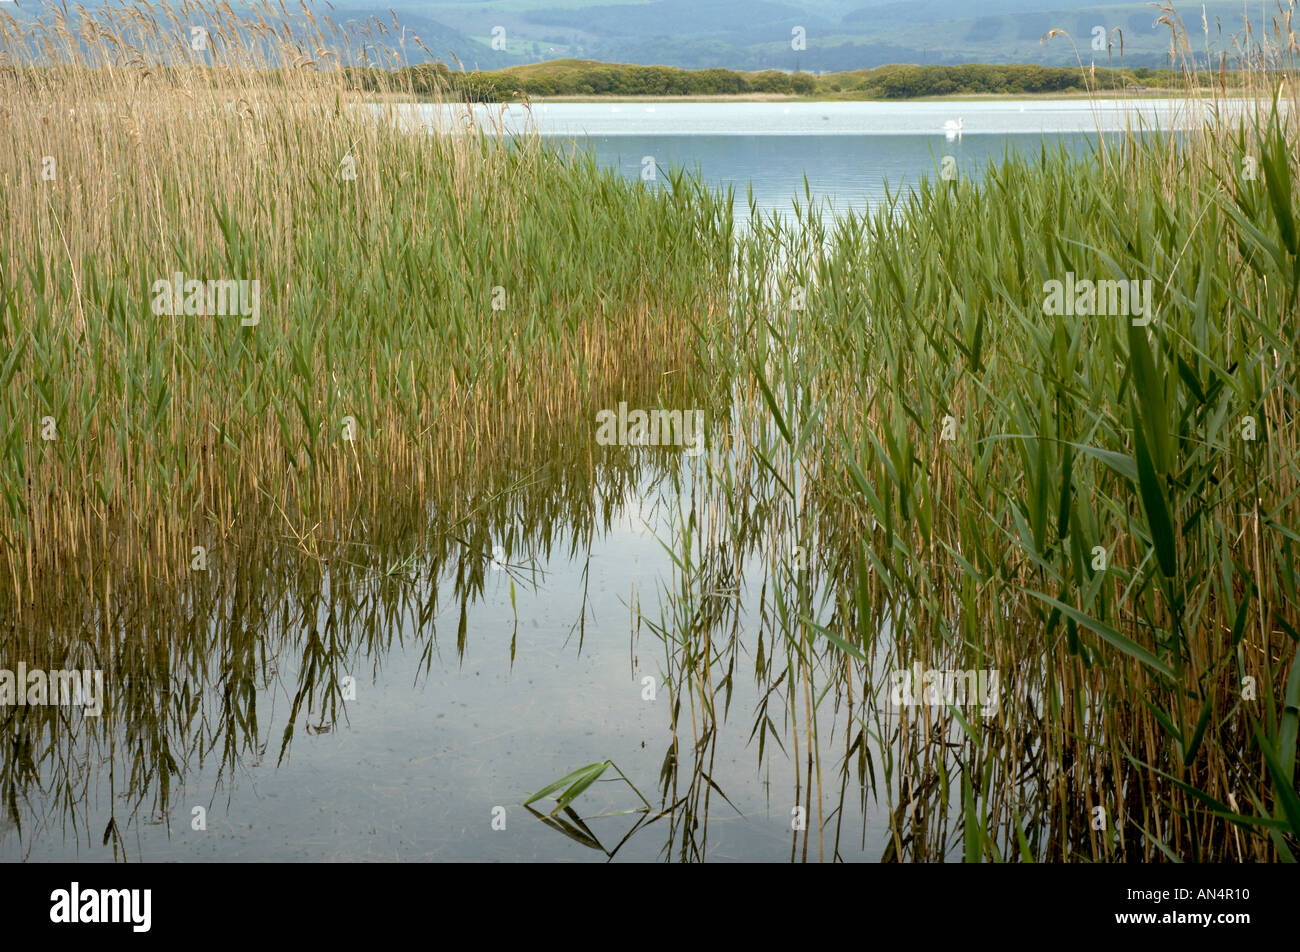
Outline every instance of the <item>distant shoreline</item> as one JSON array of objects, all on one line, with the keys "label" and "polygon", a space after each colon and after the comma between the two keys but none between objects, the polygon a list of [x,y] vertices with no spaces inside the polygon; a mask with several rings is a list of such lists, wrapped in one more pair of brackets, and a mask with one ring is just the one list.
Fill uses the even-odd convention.
[{"label": "distant shoreline", "polygon": [[[974,93],[911,97],[907,99],[840,95],[813,95],[807,96],[753,93],[722,95],[579,95],[539,96],[490,102],[479,102],[474,105],[567,104],[596,103],[811,103],[866,102],[903,104],[920,102],[1001,101],[1100,100],[1111,101],[1140,100],[1187,100],[1189,92],[1162,88],[1138,91],[1126,90],[1067,91],[1043,93],[1012,93],[1002,94]],[[409,102],[411,97],[391,92],[382,98],[389,101]],[[417,96],[416,101],[426,103],[455,101],[433,96]],[[1246,89],[1230,88],[1220,91],[1230,97],[1246,96]]]},{"label": "distant shoreline", "polygon": [[[510,100],[515,104],[523,103],[644,102],[666,103],[681,102],[799,102],[817,103],[838,102],[871,102],[894,103],[960,101],[1084,100],[1095,99],[1120,100],[1153,99],[1187,99],[1187,92],[1162,88],[1139,91],[1127,90],[1111,90],[995,94],[979,93],[913,97],[907,99],[840,95],[822,96],[800,96],[773,94],[742,94],[702,96],[624,95],[571,95]],[[1245,94],[1243,89],[1227,89],[1227,93],[1234,96]]]},{"label": "distant shoreline", "polygon": [[[1099,67],[1044,67],[1030,64],[935,66],[893,65],[829,74],[787,73],[771,70],[756,73],[721,69],[691,70],[586,61],[563,60],[490,71],[453,70],[441,63],[404,67],[392,78],[417,96],[477,102],[754,102],[907,101],[1185,98],[1191,95],[1238,95],[1263,88],[1235,71],[1217,73]],[[358,77],[368,89],[393,91],[377,74],[358,70]]]}]

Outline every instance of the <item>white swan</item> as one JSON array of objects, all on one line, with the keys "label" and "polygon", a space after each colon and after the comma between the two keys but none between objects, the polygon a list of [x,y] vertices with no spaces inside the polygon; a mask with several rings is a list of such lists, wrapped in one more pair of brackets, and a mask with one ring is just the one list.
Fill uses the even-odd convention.
[{"label": "white swan", "polygon": [[956,120],[946,120],[944,124],[945,133],[946,137],[949,141],[961,138],[964,126],[964,117],[960,117]]}]

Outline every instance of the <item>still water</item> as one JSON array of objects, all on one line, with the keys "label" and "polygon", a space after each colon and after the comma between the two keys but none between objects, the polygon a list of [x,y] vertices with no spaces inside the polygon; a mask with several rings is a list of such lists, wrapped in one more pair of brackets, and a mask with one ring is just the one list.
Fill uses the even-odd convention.
[{"label": "still water", "polygon": [[672,167],[695,171],[713,187],[736,189],[736,217],[741,223],[749,218],[748,188],[759,212],[789,211],[794,200],[805,201],[805,186],[830,215],[851,210],[862,213],[890,194],[915,184],[921,176],[938,177],[945,155],[954,158],[956,173],[974,175],[1011,149],[1030,155],[1044,145],[1064,147],[1079,154],[1095,146],[1099,137],[1121,132],[1180,129],[1204,118],[1206,110],[1192,110],[1183,102],[1160,99],[1056,100],[933,102],[560,103],[476,107],[470,118],[465,107],[423,107],[426,120],[446,129],[468,124],[514,132],[530,130],[589,152],[631,178],[660,182]]},{"label": "still water", "polygon": [[[755,643],[774,634],[756,601],[763,566],[739,564],[717,585],[734,595],[734,625],[715,649],[716,729],[697,733],[705,718],[689,699],[673,716],[671,691],[697,670],[652,631],[672,611],[673,561],[667,550],[680,526],[681,502],[697,490],[706,462],[668,451],[626,449],[620,464],[575,491],[570,447],[534,445],[518,463],[527,488],[476,496],[477,526],[449,525],[434,533],[453,555],[400,551],[403,532],[380,530],[392,569],[381,578],[357,579],[327,564],[315,575],[274,574],[274,546],[293,548],[267,529],[267,555],[242,554],[239,567],[169,613],[131,616],[129,624],[181,635],[191,647],[171,659],[171,684],[136,680],[109,664],[107,714],[99,720],[60,710],[43,748],[9,764],[0,823],[0,859],[161,860],[791,860],[819,854],[793,826],[825,827],[826,859],[878,861],[886,849],[898,790],[861,764],[870,727],[838,688],[816,698],[819,737],[828,748],[814,787],[786,701],[804,696],[783,686],[781,665],[754,663]],[[832,212],[869,210],[887,194],[934,173],[946,154],[970,175],[989,157],[1057,145],[1086,150],[1102,130],[1134,123],[1176,125],[1181,119],[1160,101],[1103,106],[1042,100],[1022,103],[570,104],[477,111],[479,122],[533,123],[559,147],[583,149],[635,179],[651,164],[661,179],[671,167],[694,168],[710,184],[738,189],[737,216],[745,218],[747,187],[760,211],[786,210],[807,189]],[[546,823],[522,805],[527,796],[581,766],[610,758],[628,782],[610,770],[572,805],[575,811]],[[492,544],[508,537],[510,553],[485,567],[464,540],[472,528]],[[635,814],[643,794],[655,810]]]}]

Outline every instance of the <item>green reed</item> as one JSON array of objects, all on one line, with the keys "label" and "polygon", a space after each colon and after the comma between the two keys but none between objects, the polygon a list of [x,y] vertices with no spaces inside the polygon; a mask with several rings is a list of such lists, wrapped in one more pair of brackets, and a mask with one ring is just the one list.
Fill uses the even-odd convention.
[{"label": "green reed", "polygon": [[[780,431],[775,440],[760,433],[747,450],[774,479],[767,494],[786,519],[824,520],[814,550],[842,608],[826,632],[832,653],[879,651],[883,624],[892,668],[918,661],[1002,672],[1003,700],[998,716],[974,722],[954,711],[966,768],[903,743],[911,774],[957,784],[969,859],[994,854],[999,826],[1012,850],[1023,837],[1023,815],[999,791],[1039,789],[1038,816],[1052,837],[1026,852],[1047,857],[1294,858],[1300,831],[1294,772],[1299,674],[1295,576],[1300,468],[1296,461],[1297,256],[1294,128],[1264,101],[1257,115],[1181,138],[1150,136],[1116,141],[1081,159],[1044,148],[1036,157],[1010,156],[948,182],[937,176],[863,218],[847,216],[826,236],[817,209],[761,224],[741,254],[763,259],[777,277],[748,301],[751,310],[774,306],[798,329],[799,359],[774,360],[766,334],[750,337],[751,414]],[[1046,281],[1077,277],[1152,281],[1151,316],[1048,314]],[[792,492],[789,473],[815,472],[806,501]],[[790,306],[792,285],[807,291],[803,310]]]},{"label": "green reed", "polygon": [[[223,22],[214,64],[182,70],[174,64],[194,57],[170,7],[151,22],[141,8],[112,6],[76,21],[99,29],[89,49],[71,44],[62,11],[28,27],[0,13],[0,83],[6,107],[5,186],[0,192],[0,441],[6,446],[0,484],[5,503],[0,528],[8,586],[30,592],[36,572],[111,538],[126,567],[148,561],[172,579],[185,573],[191,545],[228,531],[253,504],[272,498],[302,533],[348,498],[372,493],[379,473],[400,468],[419,484],[474,469],[479,449],[607,404],[615,388],[681,371],[695,361],[695,329],[723,312],[731,227],[724,200],[677,174],[652,190],[535,138],[465,131],[460,120],[426,129],[419,117],[348,86],[346,72],[236,42],[244,22]],[[190,279],[259,281],[261,317],[156,314],[154,282],[176,273]],[[365,38],[321,32],[321,42],[343,50]]]}]

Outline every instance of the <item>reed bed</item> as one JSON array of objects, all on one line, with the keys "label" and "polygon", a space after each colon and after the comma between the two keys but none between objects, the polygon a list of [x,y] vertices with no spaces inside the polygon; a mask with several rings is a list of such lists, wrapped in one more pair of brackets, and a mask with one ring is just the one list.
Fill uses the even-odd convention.
[{"label": "reed bed", "polygon": [[[606,403],[612,387],[635,387],[696,362],[694,327],[724,313],[730,222],[722,201],[680,175],[659,190],[643,189],[584,159],[558,155],[534,137],[503,138],[498,131],[433,128],[349,85],[348,50],[372,51],[386,30],[341,32],[266,5],[250,20],[223,6],[188,3],[175,8],[123,5],[74,16],[52,6],[31,25],[0,13],[5,185],[0,192],[0,310],[4,520],[0,528],[6,585],[30,600],[38,574],[96,552],[97,587],[129,583],[112,569],[144,566],[164,583],[186,575],[193,545],[213,546],[269,499],[302,537],[360,495],[377,503],[383,475],[399,472],[418,486],[477,471],[476,451],[489,445],[516,444]],[[159,314],[156,281],[258,281],[259,314]],[[209,29],[206,53],[192,50],[190,23]]]},{"label": "reed bed", "polygon": [[[1300,522],[1296,368],[1300,288],[1296,202],[1297,85],[1256,85],[1253,110],[1197,91],[1205,84],[1188,69],[1188,98],[1209,120],[1176,135],[1139,130],[1103,139],[1085,160],[1047,148],[927,182],[864,216],[846,215],[829,227],[811,203],[758,223],[739,244],[738,335],[751,343],[736,369],[750,379],[739,391],[738,453],[752,460],[745,478],[712,475],[722,499],[682,520],[683,570],[665,593],[667,642],[682,669],[731,671],[728,644],[707,652],[697,630],[720,573],[741,576],[748,561],[759,617],[781,634],[784,674],[759,661],[806,756],[794,764],[815,848],[824,851],[822,753],[868,797],[886,789],[894,835],[884,858],[1293,860],[1300,845],[1300,806],[1295,773],[1300,702],[1296,561]],[[923,667],[998,674],[1002,691],[997,712],[983,715],[946,701],[901,708],[890,703],[889,674]],[[1074,313],[1048,304],[1050,282],[1079,279],[1151,282],[1150,312]],[[1273,77],[1294,67],[1295,35],[1274,30],[1278,43],[1253,45],[1240,66]],[[831,695],[838,733],[818,743],[818,699]],[[748,603],[734,583],[720,611],[723,634]],[[713,697],[703,676],[690,679],[706,711]],[[1168,13],[1177,50],[1189,49],[1185,31]],[[761,713],[755,733],[775,727]]]}]

